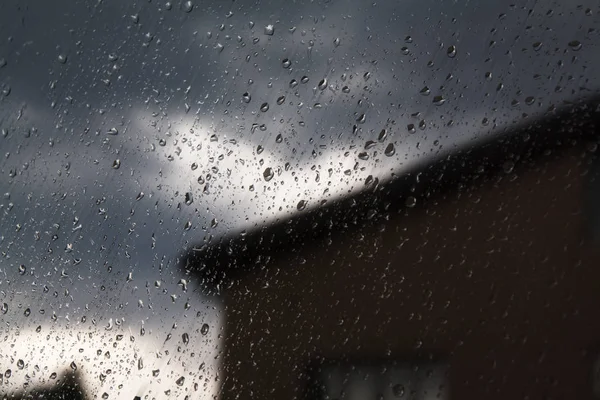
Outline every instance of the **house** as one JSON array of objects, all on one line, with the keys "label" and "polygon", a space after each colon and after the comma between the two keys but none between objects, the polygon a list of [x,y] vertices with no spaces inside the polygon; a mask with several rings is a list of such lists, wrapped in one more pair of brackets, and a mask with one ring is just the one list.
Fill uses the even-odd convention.
[{"label": "house", "polygon": [[[511,398],[591,398],[598,395],[599,373],[593,374],[600,331],[600,250],[595,243],[600,205],[597,148],[600,119],[596,101],[551,113],[541,122],[519,127],[493,140],[455,153],[390,182],[366,188],[361,194],[248,233],[212,243],[190,253],[185,263],[186,271],[199,277],[208,289],[219,293],[225,304],[225,328],[221,394],[223,399],[254,399],[353,398],[351,393],[314,391],[315,368],[341,362],[351,369],[353,365],[407,365],[416,370],[437,360],[446,366],[441,390],[425,393],[417,389],[403,398],[443,397],[500,399]],[[390,382],[379,398],[403,397]]]}]

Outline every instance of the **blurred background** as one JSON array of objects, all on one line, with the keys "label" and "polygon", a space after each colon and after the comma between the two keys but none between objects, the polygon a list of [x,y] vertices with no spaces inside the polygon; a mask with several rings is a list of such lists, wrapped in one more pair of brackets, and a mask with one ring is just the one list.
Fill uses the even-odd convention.
[{"label": "blurred background", "polygon": [[0,394],[1,398],[144,399],[173,398],[237,399],[263,397],[288,399],[579,398],[600,398],[600,326],[595,314],[600,300],[597,241],[600,229],[598,163],[600,63],[598,3],[521,0],[516,2],[323,0],[286,2],[249,0],[29,1],[6,0],[0,3],[0,356]]}]

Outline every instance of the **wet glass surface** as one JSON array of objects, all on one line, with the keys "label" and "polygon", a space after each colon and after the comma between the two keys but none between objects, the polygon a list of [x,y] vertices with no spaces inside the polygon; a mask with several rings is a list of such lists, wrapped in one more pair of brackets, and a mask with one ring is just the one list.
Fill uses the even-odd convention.
[{"label": "wet glass surface", "polygon": [[595,316],[600,292],[595,241],[598,235],[597,173],[600,8],[596,2],[474,2],[325,0],[321,1],[3,1],[0,11],[0,397],[39,398],[47,393],[68,398],[301,398],[564,397],[599,396],[597,353],[600,327]]}]

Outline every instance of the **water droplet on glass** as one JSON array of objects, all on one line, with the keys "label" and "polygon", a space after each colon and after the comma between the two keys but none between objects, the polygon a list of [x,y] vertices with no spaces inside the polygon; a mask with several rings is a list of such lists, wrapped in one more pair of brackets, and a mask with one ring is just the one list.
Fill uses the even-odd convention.
[{"label": "water droplet on glass", "polygon": [[118,129],[114,127],[110,128],[107,132],[107,134],[112,135],[117,135],[118,133]]},{"label": "water droplet on glass", "polygon": [[407,127],[408,132],[412,134],[416,132],[415,125],[413,124],[408,124]]},{"label": "water droplet on glass", "polygon": [[182,335],[182,339],[183,343],[187,345],[189,342],[189,337],[188,333],[183,333]]},{"label": "water droplet on glass", "polygon": [[525,102],[527,105],[531,105],[534,104],[535,100],[536,99],[532,96],[528,96],[527,98],[526,96]]},{"label": "water droplet on glass", "polygon": [[158,377],[160,373],[160,370],[158,369],[152,371],[152,376],[154,377]]},{"label": "water droplet on glass", "polygon": [[142,199],[145,195],[144,192],[139,192],[137,196],[136,197],[136,201],[138,201]]},{"label": "water droplet on glass", "polygon": [[178,386],[182,386],[183,385],[185,381],[185,377],[181,376],[183,377],[178,378],[176,382],[176,383]]},{"label": "water droplet on glass", "polygon": [[401,384],[397,384],[393,386],[392,391],[394,396],[397,397],[403,397],[405,392],[405,389],[403,385]]},{"label": "water droplet on glass", "polygon": [[3,303],[0,308],[0,312],[2,312],[2,314],[6,314],[8,310],[8,305],[7,303]]},{"label": "water droplet on glass", "polygon": [[139,370],[143,369],[144,365],[143,360],[144,359],[140,358],[138,360],[138,370]]},{"label": "water droplet on glass", "polygon": [[264,102],[266,103],[264,103],[260,106],[260,110],[261,112],[265,112],[269,110],[269,106],[268,103]]},{"label": "water droplet on glass", "polygon": [[190,230],[192,225],[190,221],[189,221],[187,222],[186,222],[184,226],[184,230]]},{"label": "water droplet on glass", "polygon": [[109,398],[109,397],[108,393],[104,392],[102,395],[102,399],[105,400]]},{"label": "water droplet on glass", "polygon": [[318,83],[318,88],[321,90],[323,90],[327,88],[327,79],[325,78]]},{"label": "water droplet on glass", "polygon": [[430,89],[426,86],[422,88],[419,93],[424,96],[428,96],[430,93]]},{"label": "water droplet on glass", "polygon": [[447,50],[447,56],[451,58],[454,58],[456,55],[456,48],[453,44],[452,46],[449,46]]},{"label": "water droplet on glass", "polygon": [[297,206],[297,210],[300,211],[304,210],[306,208],[307,204],[308,203],[304,200],[302,200],[298,202]]},{"label": "water droplet on glass", "polygon": [[364,113],[360,115],[356,120],[359,124],[364,124],[366,120],[366,116]]},{"label": "water droplet on glass", "polygon": [[577,51],[581,49],[582,47],[582,46],[581,42],[577,40],[573,40],[568,43],[569,46],[572,50]]},{"label": "water droplet on glass", "polygon": [[71,362],[70,367],[71,369],[75,371],[78,368],[75,362],[73,362],[75,361]]},{"label": "water droplet on glass", "polygon": [[344,86],[342,89],[342,92],[345,93],[349,93],[350,91],[349,87],[348,86]]},{"label": "water droplet on glass", "polygon": [[269,181],[274,177],[274,173],[273,169],[269,167],[264,170],[263,174],[264,180],[268,182]]},{"label": "water droplet on glass", "polygon": [[26,317],[30,316],[31,312],[30,308],[26,308],[24,312],[24,316]]},{"label": "water droplet on glass", "polygon": [[439,106],[445,103],[445,101],[446,101],[444,97],[440,95],[433,97],[433,104],[437,106]]},{"label": "water droplet on glass", "polygon": [[193,10],[194,6],[194,5],[191,0],[190,2],[189,0],[183,3],[183,11],[187,13],[189,13]]},{"label": "water droplet on glass", "polygon": [[340,39],[341,38],[335,38],[333,42],[334,46],[337,47],[339,46],[341,42]]},{"label": "water droplet on glass", "polygon": [[290,88],[294,88],[298,86],[298,84],[297,80],[293,79],[292,79],[289,84]]},{"label": "water droplet on glass", "polygon": [[507,160],[507,161],[503,163],[503,168],[504,172],[508,174],[512,172],[514,168],[515,165],[513,161],[509,160]]},{"label": "water droplet on glass", "polygon": [[285,100],[285,96],[281,96],[279,97],[278,97],[277,101],[276,101],[278,105],[282,105],[283,104]]},{"label": "water droplet on glass", "polygon": [[301,83],[305,84],[309,82],[309,78],[307,76],[303,76],[301,79]]},{"label": "water droplet on glass", "polygon": [[417,201],[415,197],[413,196],[408,196],[405,201],[405,205],[410,208],[414,207],[415,206]]},{"label": "water droplet on glass", "polygon": [[113,170],[114,169],[119,169],[121,164],[120,159],[115,159],[112,165]]},{"label": "water droplet on glass", "polygon": [[11,369],[7,369],[4,374],[5,378],[10,378],[12,374],[12,373]]},{"label": "water droplet on glass", "polygon": [[243,99],[244,103],[249,103],[251,101],[251,97],[249,93],[247,92],[245,92],[242,96],[242,101]]},{"label": "water droplet on glass", "polygon": [[26,269],[25,265],[21,264],[20,266],[19,264],[18,270],[20,275],[24,275],[26,273]]},{"label": "water droplet on glass", "polygon": [[187,205],[191,205],[193,202],[193,196],[191,192],[186,192],[185,195],[185,204]]},{"label": "water droplet on glass", "polygon": [[393,156],[395,153],[395,148],[393,144],[391,143],[387,145],[384,151],[384,154],[389,157]]},{"label": "water droplet on glass", "polygon": [[286,58],[282,60],[282,64],[283,68],[287,69],[290,68],[291,64],[291,61],[287,58]]},{"label": "water droplet on glass", "polygon": [[209,330],[209,325],[205,323],[205,324],[202,325],[201,330],[202,331],[200,331],[202,335],[207,335]]},{"label": "water droplet on glass", "polygon": [[533,48],[535,51],[539,51],[542,48],[543,44],[543,43],[538,41],[533,43]]},{"label": "water droplet on glass", "polygon": [[264,29],[264,34],[267,35],[272,36],[274,33],[274,26],[271,24],[267,25],[266,25]]},{"label": "water droplet on glass", "polygon": [[19,369],[23,369],[25,364],[24,365],[24,361],[21,359],[20,358],[17,362],[17,366]]},{"label": "water droplet on glass", "polygon": [[67,55],[65,54],[59,54],[57,58],[59,63],[64,64],[67,62]]},{"label": "water droplet on glass", "polygon": [[378,141],[381,142],[385,141],[385,140],[387,137],[387,133],[386,129],[382,129],[379,134],[378,137]]}]

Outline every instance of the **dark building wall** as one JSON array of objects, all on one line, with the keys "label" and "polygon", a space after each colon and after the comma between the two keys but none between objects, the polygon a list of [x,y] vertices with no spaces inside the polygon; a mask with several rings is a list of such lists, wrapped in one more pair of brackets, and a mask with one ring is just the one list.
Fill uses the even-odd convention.
[{"label": "dark building wall", "polygon": [[307,381],[306,368],[315,358],[389,358],[445,356],[450,364],[448,379],[451,398],[587,398],[591,396],[589,351],[600,337],[600,253],[584,234],[583,196],[589,160],[583,149],[573,149],[559,157],[549,154],[532,163],[523,163],[510,172],[463,187],[389,215],[388,221],[364,225],[345,235],[330,235],[303,249],[299,257],[282,258],[280,264],[246,275],[226,292],[226,326],[223,398],[255,398],[288,399],[301,397]]}]

